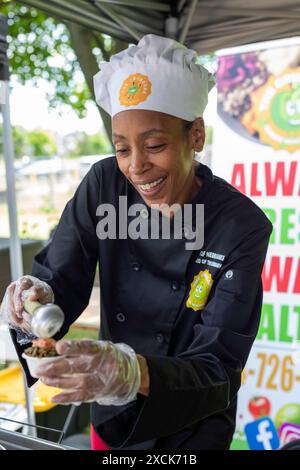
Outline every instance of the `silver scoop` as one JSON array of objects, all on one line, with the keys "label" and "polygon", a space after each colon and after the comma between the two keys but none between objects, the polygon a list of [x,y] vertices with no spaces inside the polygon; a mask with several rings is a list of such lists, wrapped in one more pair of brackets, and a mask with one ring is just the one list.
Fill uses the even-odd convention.
[{"label": "silver scoop", "polygon": [[24,305],[25,310],[32,316],[32,320],[31,325],[33,334],[40,338],[52,338],[61,328],[64,322],[64,313],[58,305],[52,303],[44,304],[44,305],[36,301],[25,300]]}]

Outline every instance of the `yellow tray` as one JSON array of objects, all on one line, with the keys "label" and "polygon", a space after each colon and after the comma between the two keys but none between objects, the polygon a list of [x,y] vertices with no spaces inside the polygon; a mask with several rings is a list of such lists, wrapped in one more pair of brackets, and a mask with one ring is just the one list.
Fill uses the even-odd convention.
[{"label": "yellow tray", "polygon": [[[25,405],[25,394],[24,385],[21,367],[17,365],[0,371],[0,402],[19,404]],[[61,390],[57,388],[47,386],[39,381],[36,388],[34,399],[34,408],[35,412],[42,412],[47,411],[57,406],[56,404],[51,402],[52,397],[60,392]]]}]

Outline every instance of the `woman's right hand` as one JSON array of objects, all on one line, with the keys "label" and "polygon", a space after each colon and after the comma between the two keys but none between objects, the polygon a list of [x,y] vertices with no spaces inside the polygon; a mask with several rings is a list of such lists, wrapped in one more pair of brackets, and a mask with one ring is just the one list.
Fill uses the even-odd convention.
[{"label": "woman's right hand", "polygon": [[27,300],[38,301],[43,304],[54,302],[54,295],[51,286],[37,278],[29,275],[21,276],[17,281],[12,282],[7,288],[0,308],[0,316],[11,326],[20,328],[27,333],[31,332],[31,315],[24,310],[24,301]]}]

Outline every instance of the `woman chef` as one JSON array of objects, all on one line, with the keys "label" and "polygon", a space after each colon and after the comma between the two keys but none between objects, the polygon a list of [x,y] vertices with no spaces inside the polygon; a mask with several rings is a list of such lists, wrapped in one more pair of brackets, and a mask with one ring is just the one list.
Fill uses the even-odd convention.
[{"label": "woman chef", "polygon": [[[66,314],[65,324],[56,339],[61,339],[88,304],[94,281],[96,266],[99,261],[101,296],[101,325],[99,341],[59,341],[56,348],[62,359],[40,367],[39,373],[44,383],[64,389],[55,399],[55,403],[92,402],[92,423],[97,433],[110,448],[195,449],[229,449],[234,429],[237,399],[242,372],[258,329],[262,302],[261,274],[272,226],[264,214],[253,202],[222,179],[213,175],[209,168],[194,161],[194,153],[202,150],[205,138],[203,113],[213,81],[206,69],[196,63],[196,53],[171,39],[148,34],[137,44],[111,57],[110,61],[103,64],[94,81],[97,102],[112,116],[113,141],[116,155],[94,164],[65,208],[52,239],[35,257],[31,276],[25,276],[8,287],[1,311],[10,323],[20,357],[30,338],[30,322],[23,310],[24,298],[38,299],[42,304],[54,300]],[[169,209],[174,203],[177,208],[192,207],[188,223],[182,222],[179,232],[171,222],[170,236],[139,237],[134,235],[136,216],[132,208],[140,207],[139,224],[148,227],[154,219],[159,222],[176,219],[176,210]],[[202,225],[204,240],[200,247],[187,250],[187,243]],[[103,227],[110,222],[105,217],[111,208],[115,228],[103,236]],[[204,204],[204,220],[200,221],[194,209]],[[34,381],[21,357],[30,385]],[[224,159],[230,150],[224,141]]]}]

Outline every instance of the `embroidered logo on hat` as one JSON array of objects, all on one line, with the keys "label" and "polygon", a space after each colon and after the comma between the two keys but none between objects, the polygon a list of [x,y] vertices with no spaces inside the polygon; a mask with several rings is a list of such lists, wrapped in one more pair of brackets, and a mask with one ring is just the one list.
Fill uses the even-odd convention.
[{"label": "embroidered logo on hat", "polygon": [[139,73],[135,73],[130,75],[124,80],[120,89],[119,99],[120,105],[127,106],[136,105],[146,100],[151,93],[152,85],[148,77]]},{"label": "embroidered logo on hat", "polygon": [[213,279],[210,272],[206,269],[207,270],[201,271],[196,275],[195,274],[193,281],[192,281],[188,299],[186,303],[186,306],[193,309],[195,311],[203,309],[206,303],[213,283]]}]

